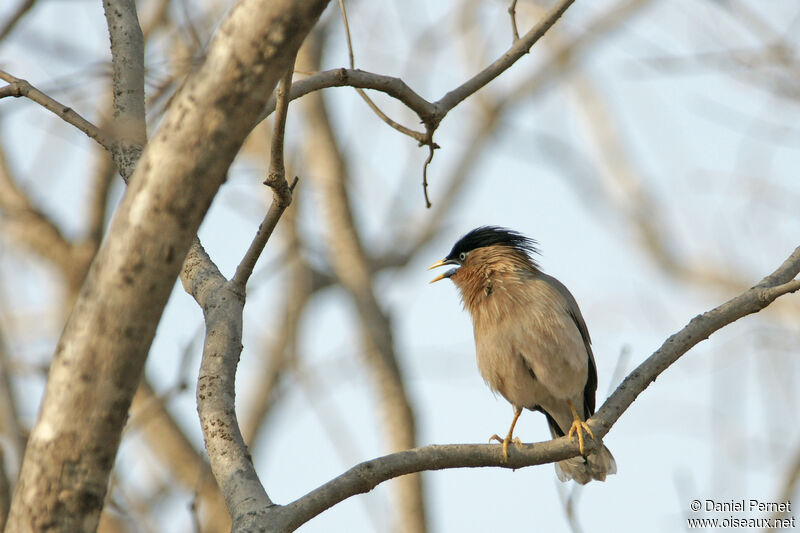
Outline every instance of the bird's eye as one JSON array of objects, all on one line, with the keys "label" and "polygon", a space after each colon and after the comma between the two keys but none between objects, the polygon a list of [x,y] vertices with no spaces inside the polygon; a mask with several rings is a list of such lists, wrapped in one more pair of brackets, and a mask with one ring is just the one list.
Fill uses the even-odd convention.
[{"label": "bird's eye", "polygon": [[466,259],[467,255],[467,253],[465,252],[461,252],[459,255],[459,260],[462,262]]}]

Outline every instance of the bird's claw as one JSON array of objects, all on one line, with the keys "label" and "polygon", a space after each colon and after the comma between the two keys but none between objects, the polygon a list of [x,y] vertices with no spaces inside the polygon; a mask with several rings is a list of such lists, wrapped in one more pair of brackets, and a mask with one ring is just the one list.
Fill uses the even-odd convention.
[{"label": "bird's claw", "polygon": [[489,442],[497,441],[502,443],[502,450],[503,454],[504,462],[507,462],[509,457],[508,452],[508,447],[510,443],[523,444],[521,440],[517,436],[512,439],[508,436],[504,439],[500,437],[496,434],[494,434],[489,438]]},{"label": "bird's claw", "polygon": [[588,424],[581,420],[576,418],[573,422],[569,430],[568,434],[568,438],[572,439],[574,434],[577,434],[578,438],[579,447],[581,455],[585,455],[584,450],[584,438],[583,433],[586,432],[594,441],[594,436]]}]

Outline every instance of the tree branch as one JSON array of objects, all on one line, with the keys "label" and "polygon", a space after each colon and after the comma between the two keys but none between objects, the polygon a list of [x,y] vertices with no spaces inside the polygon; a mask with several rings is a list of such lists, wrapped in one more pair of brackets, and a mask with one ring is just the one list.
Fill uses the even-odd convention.
[{"label": "tree branch", "polygon": [[285,127],[289,101],[288,96],[294,69],[294,58],[290,67],[286,72],[277,90],[278,106],[272,138],[270,154],[270,166],[267,178],[264,183],[273,190],[273,199],[270,207],[243,259],[238,266],[232,281],[244,294],[244,289],[258,259],[284,211],[291,203],[293,190],[297,182],[297,177],[290,186],[285,178],[284,148]]},{"label": "tree branch", "polygon": [[233,531],[250,529],[254,519],[254,511],[273,505],[254,468],[237,419],[235,407],[235,377],[241,350],[243,311],[247,282],[256,262],[285,209],[290,204],[293,186],[286,184],[284,162],[284,132],[289,99],[288,94],[297,47],[285,68],[278,94],[279,105],[271,147],[271,162],[266,182],[273,190],[273,201],[263,222],[231,281],[226,281],[196,239],[187,257],[181,278],[185,288],[203,308],[206,325],[206,333],[197,391],[198,412],[212,471],[221,489],[234,524]]},{"label": "tree branch", "polygon": [[[383,112],[379,107],[366,93],[362,88],[355,88],[356,92],[374,113],[389,126],[404,134],[413,138],[422,144],[427,140],[424,133],[415,131],[395,121]],[[343,21],[347,45],[350,69],[355,69],[354,55],[351,35],[347,13],[344,0],[339,0],[339,6]]]},{"label": "tree branch", "polygon": [[515,41],[506,53],[462,85],[444,95],[435,105],[443,117],[447,112],[512,66],[519,58],[528,53],[530,49],[555,23],[575,0],[561,0],[530,30],[521,38]]},{"label": "tree branch", "polygon": [[[292,100],[323,88],[348,86],[357,88],[378,90],[400,101],[416,113],[423,122],[435,129],[450,110],[512,66],[519,58],[528,53],[530,49],[555,23],[575,0],[561,0],[531,30],[518,40],[499,58],[460,86],[447,93],[436,102],[429,102],[414,91],[401,79],[355,69],[337,69],[320,72],[293,84],[290,94]],[[260,121],[275,110],[275,100],[271,98],[259,116]]]},{"label": "tree branch", "polygon": [[111,153],[113,146],[113,138],[98,128],[69,107],[64,105],[37,89],[27,81],[16,77],[0,69],[0,78],[10,84],[0,89],[0,99],[7,97],[25,97],[45,108],[86,134],[90,138],[94,140]]},{"label": "tree branch", "polygon": [[516,8],[517,0],[512,0],[511,4],[507,10],[509,14],[511,19],[512,35],[512,43],[519,40],[519,35],[516,18]]},{"label": "tree branch", "polygon": [[[317,73],[293,83],[290,93],[290,99],[294,100],[308,94],[325,88],[338,87],[352,87],[377,90],[386,94],[402,102],[424,120],[434,120],[436,110],[433,105],[414,91],[400,78],[373,73],[357,69],[338,68]],[[273,96],[267,102],[258,119],[260,121],[264,119],[275,110],[277,100]]]},{"label": "tree branch", "polygon": [[[349,85],[356,88],[358,93],[381,119],[395,129],[417,140],[420,144],[429,146],[429,154],[423,166],[423,189],[426,207],[431,208],[427,187],[427,169],[434,155],[434,150],[439,147],[433,142],[433,135],[441,121],[454,107],[486,85],[514,64],[519,58],[528,53],[530,49],[564,13],[575,0],[562,0],[548,12],[542,20],[520,39],[516,39],[509,50],[502,56],[460,86],[444,95],[441,99],[433,103],[427,101],[412,90],[400,79],[369,73],[352,68],[354,63],[348,23],[343,0],[339,0],[346,30],[351,69],[340,69],[314,75],[306,80],[304,85],[291,93],[292,99],[325,87]],[[417,114],[426,127],[425,133],[414,131],[389,118],[363,91],[366,88],[379,90],[394,97],[404,103]],[[258,119],[262,120],[275,108],[271,100]],[[512,4],[510,11],[515,25],[515,17],[513,11],[516,4]]]},{"label": "tree branch", "polygon": [[759,312],[780,296],[800,289],[800,280],[793,279],[800,271],[800,247],[798,247],[788,259],[774,272],[763,279],[760,283],[712,310],[693,318],[683,329],[668,338],[662,346],[632,372],[625,379],[592,418],[590,424],[595,434],[602,438],[621,415],[646,388],[667,368],[673,364],[693,346],[706,339],[714,332],[746,315]]},{"label": "tree branch", "polygon": [[[407,263],[415,251],[430,241],[435,235],[450,207],[458,197],[458,192],[472,175],[471,169],[486,146],[507,112],[527,97],[534,97],[541,94],[554,80],[570,71],[579,63],[578,59],[593,49],[593,45],[650,4],[650,0],[622,0],[594,21],[577,37],[564,45],[559,45],[550,60],[515,88],[494,98],[495,103],[486,110],[479,124],[472,128],[473,133],[449,178],[444,180],[446,184],[440,199],[420,234],[413,236],[410,243],[384,255],[370,258],[370,269],[373,273],[384,269],[399,267]],[[363,75],[355,78],[359,81],[364,81],[373,76],[377,77],[372,81],[390,84],[394,91],[412,91],[402,80],[361,71],[351,71]],[[316,291],[337,282],[329,273],[313,269],[313,290]],[[295,96],[294,89],[308,89],[303,83],[323,74],[325,78],[338,74],[339,69],[320,73],[294,84],[292,88],[292,98],[303,96],[316,88]],[[396,238],[397,242],[408,242],[408,237],[404,235]]]}]

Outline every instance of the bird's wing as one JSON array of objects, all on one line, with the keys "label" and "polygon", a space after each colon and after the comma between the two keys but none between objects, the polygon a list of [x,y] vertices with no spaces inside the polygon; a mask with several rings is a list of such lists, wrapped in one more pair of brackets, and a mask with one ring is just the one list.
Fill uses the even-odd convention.
[{"label": "bird's wing", "polygon": [[529,316],[521,317],[528,326],[522,329],[520,338],[516,345],[525,363],[554,399],[573,399],[576,405],[584,404],[585,416],[590,416],[594,409],[594,396],[597,383],[597,376],[588,331],[575,300],[563,284],[551,276],[540,274],[530,284],[530,302],[523,311]]},{"label": "bird's wing", "polygon": [[564,284],[551,276],[543,275],[547,279],[546,281],[555,288],[564,300],[568,313],[577,327],[581,335],[588,358],[588,367],[587,380],[584,389],[584,406],[586,411],[585,416],[587,418],[594,414],[595,408],[595,400],[597,385],[597,372],[596,365],[591,345],[591,338],[586,324],[576,300]]}]

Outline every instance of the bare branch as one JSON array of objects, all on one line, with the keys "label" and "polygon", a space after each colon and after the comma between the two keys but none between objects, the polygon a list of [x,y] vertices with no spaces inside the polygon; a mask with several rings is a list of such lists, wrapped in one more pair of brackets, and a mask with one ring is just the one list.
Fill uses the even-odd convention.
[{"label": "bare branch", "polygon": [[426,208],[430,208],[432,205],[429,199],[428,192],[427,170],[434,156],[434,151],[436,147],[432,143],[428,145],[429,147],[429,154],[423,166],[423,181],[422,183]]},{"label": "bare branch", "polygon": [[[320,72],[293,84],[290,94],[292,100],[323,88],[347,86],[381,91],[403,103],[418,115],[423,122],[435,129],[447,113],[461,102],[509,68],[533,46],[559,18],[575,0],[562,0],[535,26],[503,55],[478,74],[457,88],[449,92],[436,102],[432,103],[423,98],[409,87],[402,79],[354,69],[337,69]],[[275,110],[275,99],[270,99],[259,117],[261,121]]]},{"label": "bare branch", "polygon": [[420,145],[427,144],[428,135],[409,128],[395,121],[383,112],[366,93],[362,88],[355,88],[357,93],[367,104],[374,113],[389,126],[398,131],[416,140]]},{"label": "bare branch", "polygon": [[270,167],[264,184],[269,186],[273,191],[273,201],[253,240],[244,257],[238,266],[232,281],[236,285],[243,291],[259,257],[285,209],[291,204],[293,190],[297,182],[297,177],[290,186],[285,178],[284,147],[285,127],[289,101],[289,89],[292,79],[294,63],[294,58],[282,79],[277,91],[278,104],[271,146]]},{"label": "bare branch", "polygon": [[354,55],[351,36],[347,14],[344,0],[338,0],[338,2],[342,16],[344,26],[349,58],[349,65],[351,69],[355,67],[354,62]]},{"label": "bare branch", "polygon": [[[354,87],[377,90],[386,94],[402,102],[424,120],[434,120],[437,111],[432,104],[413,91],[402,79],[373,73],[357,69],[348,69],[340,68],[331,70],[319,72],[303,80],[298,81],[293,84],[290,93],[290,99],[293,100],[322,89],[333,87]],[[258,119],[260,122],[275,110],[276,98],[270,98]]]},{"label": "bare branch", "polygon": [[621,415],[633,402],[639,394],[665,370],[696,344],[706,339],[714,332],[746,315],[759,312],[783,294],[794,292],[800,289],[800,280],[794,278],[800,271],[800,247],[798,247],[788,259],[775,271],[755,286],[716,308],[694,318],[681,330],[667,339],[662,346],[632,372],[625,379],[592,418],[590,424],[595,434],[602,438]]},{"label": "bare branch", "polygon": [[[528,79],[507,93],[494,98],[495,103],[487,108],[480,123],[472,128],[473,134],[451,174],[450,178],[445,180],[445,190],[421,233],[415,236],[402,252],[393,250],[384,256],[371,258],[370,267],[372,272],[405,265],[414,251],[430,241],[435,235],[449,209],[458,197],[457,193],[467,182],[476,161],[492,137],[506,112],[525,98],[538,96],[556,79],[573,69],[580,57],[593,49],[592,45],[650,4],[650,0],[622,0],[594,21],[577,37],[565,44],[558,46],[551,59],[539,69]],[[359,71],[342,71],[355,73],[354,79],[363,82],[374,76],[373,82],[387,83],[395,91],[407,91],[423,101],[400,79]],[[307,79],[295,83],[292,88],[292,98],[299,97],[316,90],[303,85],[307,82],[337,77],[339,70],[318,73]],[[314,270],[314,291],[336,282],[327,272]],[[295,89],[301,89],[302,93],[295,94]]]},{"label": "bare branch", "polygon": [[289,95],[293,74],[294,59],[291,66],[283,77],[277,90],[278,106],[270,150],[270,167],[264,184],[272,188],[276,196],[275,202],[283,205],[287,205],[292,201],[285,174],[284,152],[285,128],[288,111]]},{"label": "bare branch", "polygon": [[[433,157],[436,146],[433,140],[433,134],[446,114],[465,99],[486,85],[510,67],[532,47],[562,15],[575,0],[563,0],[549,11],[542,20],[529,31],[522,39],[517,39],[506,53],[465,83],[444,95],[441,99],[433,103],[427,101],[412,90],[400,79],[365,72],[353,69],[354,59],[346,12],[343,0],[339,0],[346,31],[351,70],[341,69],[320,73],[305,80],[296,93],[293,89],[291,93],[292,100],[311,91],[327,87],[348,85],[358,88],[358,93],[381,119],[395,129],[417,140],[420,144],[429,146],[430,151],[423,168],[423,185],[426,207],[431,207],[427,189],[427,169]],[[414,131],[389,118],[363,91],[364,88],[380,90],[398,99],[416,112],[426,127],[426,133]],[[265,118],[274,108],[274,104],[270,101],[258,120]],[[512,20],[516,20],[512,12]]]},{"label": "bare branch", "polygon": [[206,323],[206,335],[198,385],[198,410],[212,470],[222,491],[236,530],[240,528],[247,530],[255,516],[254,511],[273,504],[258,477],[241,433],[234,406],[235,376],[241,350],[242,320],[246,283],[259,256],[284,210],[289,204],[294,183],[290,186],[286,183],[283,152],[285,121],[289,100],[288,95],[296,52],[296,47],[292,58],[285,66],[278,97],[279,105],[271,147],[271,163],[266,184],[273,188],[273,202],[251,246],[230,283],[225,281],[196,238],[188,254],[181,278],[185,288],[203,306]]},{"label": "bare branch", "polygon": [[547,32],[575,0],[561,0],[530,30],[520,39],[514,42],[507,52],[469,80],[460,86],[446,94],[434,104],[443,118],[445,114],[465,99],[476,92],[513,65],[516,61],[529,52],[530,48]]},{"label": "bare branch", "polygon": [[15,97],[25,97],[45,108],[86,134],[90,138],[94,140],[110,152],[113,150],[113,138],[102,131],[69,107],[64,105],[37,89],[25,80],[17,78],[0,69],[0,78],[10,84],[0,89],[0,99],[10,96]]},{"label": "bare branch", "polygon": [[[575,0],[562,0],[535,26],[502,56],[462,85],[444,95],[441,99],[433,103],[426,100],[414,91],[401,79],[355,69],[337,69],[320,72],[294,84],[290,94],[292,100],[323,88],[347,86],[381,91],[403,103],[418,115],[424,123],[435,129],[448,112],[461,102],[509,68],[533,46],[562,15]],[[270,99],[259,117],[261,121],[275,110],[275,99]],[[403,132],[415,138],[414,134]]]},{"label": "bare branch", "polygon": [[[281,514],[285,515],[285,529],[275,529],[279,531],[292,531],[318,514],[349,497],[368,492],[384,481],[417,472],[459,468],[497,467],[515,469],[562,460],[579,454],[578,446],[565,437],[549,441],[532,444],[511,446],[508,462],[504,461],[501,447],[493,444],[469,444],[431,445],[395,453],[361,463],[311,492],[284,507]],[[586,442],[586,448],[594,449],[595,443]]]},{"label": "bare branch", "polygon": [[[425,143],[425,134],[408,128],[388,117],[361,88],[355,88],[356,92],[365,102],[376,115],[388,125],[400,132],[415,139],[420,143]],[[342,16],[345,32],[348,51],[350,70],[355,68],[353,47],[352,42],[348,18],[344,0],[339,0],[339,5]]]},{"label": "bare branch", "polygon": [[516,18],[516,10],[517,0],[512,0],[511,4],[508,9],[509,14],[511,19],[512,31],[512,38],[513,36],[512,42],[516,42],[520,38],[519,35]]}]

